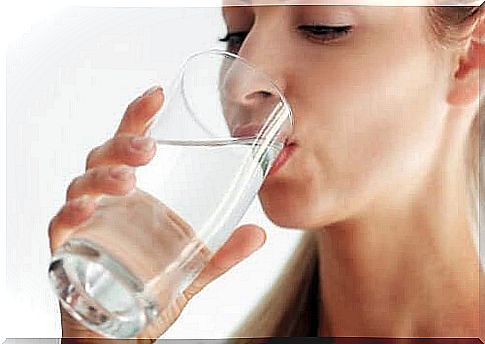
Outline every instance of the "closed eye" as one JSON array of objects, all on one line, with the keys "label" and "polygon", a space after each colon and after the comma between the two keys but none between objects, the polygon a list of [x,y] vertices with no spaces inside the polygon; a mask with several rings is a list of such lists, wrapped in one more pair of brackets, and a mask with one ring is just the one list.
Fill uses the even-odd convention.
[{"label": "closed eye", "polygon": [[349,34],[353,29],[353,27],[349,25],[343,26],[332,26],[324,25],[312,24],[310,25],[304,25],[298,26],[298,29],[304,33],[307,36],[316,40],[327,42],[335,40],[343,37]]},{"label": "closed eye", "polygon": [[[305,35],[316,40],[324,42],[328,42],[342,38],[352,32],[353,27],[349,25],[341,26],[332,26],[324,25],[313,24],[309,25],[304,25],[298,26],[298,30],[302,31]],[[219,41],[227,43],[226,49],[231,52],[237,53],[240,47],[243,43],[248,33],[247,31],[239,31],[237,32],[228,32],[224,37],[219,39]]]}]

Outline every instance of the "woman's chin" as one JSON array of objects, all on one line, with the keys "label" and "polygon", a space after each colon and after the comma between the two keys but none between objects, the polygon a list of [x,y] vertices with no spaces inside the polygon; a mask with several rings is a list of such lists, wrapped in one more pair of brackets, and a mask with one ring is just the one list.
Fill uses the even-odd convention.
[{"label": "woman's chin", "polygon": [[302,228],[305,226],[308,219],[308,202],[307,200],[292,193],[289,188],[279,188],[271,189],[261,189],[259,193],[260,202],[264,212],[269,219],[277,226],[287,228]]},{"label": "woman's chin", "polygon": [[286,214],[282,212],[274,212],[270,210],[267,210],[263,207],[265,213],[269,220],[274,224],[279,227],[283,228],[287,228],[300,229],[304,228],[304,222],[297,217],[290,214]]},{"label": "woman's chin", "polygon": [[290,184],[261,188],[258,194],[262,208],[265,214],[275,225],[285,228],[310,229],[321,228],[341,220],[347,215],[345,208],[342,204],[337,204],[335,195],[329,194],[324,197],[321,194],[317,196],[312,193],[304,187],[290,187]]}]

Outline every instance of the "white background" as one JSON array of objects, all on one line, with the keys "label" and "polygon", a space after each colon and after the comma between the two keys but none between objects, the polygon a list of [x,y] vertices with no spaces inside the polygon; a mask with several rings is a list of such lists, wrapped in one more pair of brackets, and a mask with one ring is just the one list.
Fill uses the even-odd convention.
[{"label": "white background", "polygon": [[[3,270],[6,265],[6,292],[1,291],[4,298],[2,313],[8,315],[0,324],[0,338],[29,337],[60,337],[60,327],[57,302],[49,286],[46,275],[49,258],[47,231],[48,222],[64,202],[65,190],[71,179],[83,172],[86,153],[111,136],[127,104],[145,90],[155,84],[167,85],[186,56],[195,51],[213,47],[223,47],[217,41],[225,32],[219,7],[197,8],[186,7],[158,8],[83,8],[77,7],[63,8],[53,0],[50,6],[43,2],[35,4],[31,1],[18,3],[7,20],[7,74],[6,97],[7,105],[6,148],[6,256],[0,261]],[[242,221],[259,224],[267,230],[268,237],[265,247],[208,287],[192,300],[179,319],[162,338],[225,338],[269,287],[301,235],[299,231],[276,228],[263,214],[259,202],[255,202]]]},{"label": "white background", "polygon": [[[0,38],[2,42],[2,67],[8,55],[7,68],[0,68],[1,77],[7,70],[8,84],[1,84],[2,109],[7,104],[6,122],[0,120],[0,154],[2,161],[0,172],[0,217],[5,225],[0,227],[0,284],[0,344],[7,337],[58,337],[60,333],[57,303],[47,284],[46,270],[49,259],[46,230],[48,222],[62,204],[66,186],[72,178],[82,172],[85,155],[95,145],[99,144],[110,136],[126,105],[136,96],[155,83],[167,83],[187,53],[211,46],[224,32],[217,9],[189,9],[193,6],[217,6],[220,0],[96,0],[43,0],[16,0],[2,6],[0,10]],[[293,248],[300,232],[276,228],[262,214],[259,204],[255,203],[244,220],[262,225],[267,230],[268,239],[264,248],[208,287],[193,300],[173,327],[165,334],[164,338],[224,338],[270,286],[285,258]],[[161,8],[127,10],[108,6],[183,6],[188,8],[180,10]],[[104,6],[109,8],[63,9],[66,4]]]}]

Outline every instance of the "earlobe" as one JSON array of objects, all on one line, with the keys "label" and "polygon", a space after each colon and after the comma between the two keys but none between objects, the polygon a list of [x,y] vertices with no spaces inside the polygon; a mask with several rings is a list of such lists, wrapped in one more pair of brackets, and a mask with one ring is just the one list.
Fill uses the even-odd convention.
[{"label": "earlobe", "polygon": [[[480,58],[476,56],[469,55],[469,58],[460,58],[459,65],[453,77],[453,80],[448,95],[447,102],[453,106],[466,106],[473,102],[478,98],[480,93],[479,80],[479,71],[481,67],[478,61]],[[471,47],[470,47],[470,49],[476,49]]]},{"label": "earlobe", "polygon": [[485,43],[480,42],[480,31],[484,31],[485,28],[483,19],[481,19],[475,28],[469,42],[468,47],[460,57],[456,71],[454,74],[453,81],[447,100],[450,105],[457,106],[464,106],[469,104],[478,98],[480,93],[479,86],[479,70],[485,67]]},{"label": "earlobe", "polygon": [[479,96],[480,90],[478,73],[470,73],[466,78],[456,79],[453,86],[448,95],[447,101],[450,105],[455,106],[465,106],[475,101]]},{"label": "earlobe", "polygon": [[481,68],[485,68],[485,44],[479,42],[473,39],[471,39],[469,46],[466,56],[460,57],[459,66],[455,74],[455,78],[461,79],[467,77],[469,73]]}]

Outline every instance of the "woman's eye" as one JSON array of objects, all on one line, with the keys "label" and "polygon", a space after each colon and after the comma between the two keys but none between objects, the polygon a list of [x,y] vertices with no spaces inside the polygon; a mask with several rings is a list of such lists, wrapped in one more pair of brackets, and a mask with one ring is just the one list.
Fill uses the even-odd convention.
[{"label": "woman's eye", "polygon": [[[352,31],[353,27],[349,25],[345,26],[339,26],[317,25],[314,24],[310,25],[302,25],[297,28],[308,36],[314,39],[325,42],[329,42],[343,37],[348,34]],[[220,42],[224,42],[227,44],[226,49],[230,52],[237,53],[244,41],[249,32],[246,31],[227,33],[225,37],[219,39]]]},{"label": "woman's eye", "polygon": [[345,26],[339,26],[317,25],[302,25],[297,28],[311,38],[325,42],[329,42],[336,39],[344,37],[352,31],[353,27],[349,25]]},{"label": "woman's eye", "polygon": [[226,42],[227,46],[226,47],[227,51],[235,53],[237,53],[244,40],[248,33],[249,32],[242,31],[240,32],[227,33],[225,37],[224,37],[218,40],[221,42]]}]

